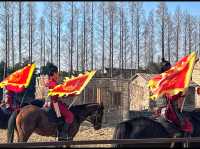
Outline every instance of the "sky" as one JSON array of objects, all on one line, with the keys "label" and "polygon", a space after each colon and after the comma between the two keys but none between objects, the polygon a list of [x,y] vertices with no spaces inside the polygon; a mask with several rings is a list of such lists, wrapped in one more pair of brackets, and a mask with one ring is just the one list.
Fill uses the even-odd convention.
[{"label": "sky", "polygon": [[[186,1],[180,2],[181,1],[176,2],[178,1],[171,2],[173,1],[168,2],[166,1],[168,8],[169,11],[173,13],[174,12],[175,12],[176,7],[179,6],[182,10],[186,10],[192,14],[192,15],[196,15],[196,16],[200,14],[200,0],[199,2],[193,1]],[[159,3],[160,2],[155,2],[151,1],[153,2],[143,2],[143,7],[145,10],[147,14],[150,10],[157,8],[157,7]],[[41,16],[43,12],[42,12],[44,8],[44,2],[37,2],[37,6],[38,14],[39,15]]]},{"label": "sky", "polygon": [[[174,2],[166,2],[168,7],[168,10],[173,13],[174,12],[175,12],[176,7],[179,6],[180,6],[181,10],[186,10],[191,13],[191,14],[196,16],[200,15],[200,2],[193,1],[189,2],[179,2],[181,1],[177,2],[176,1]],[[148,12],[153,9],[157,8],[159,2],[144,2],[143,4],[143,8]]]},{"label": "sky", "polygon": [[[199,2],[193,1],[188,1],[184,2],[178,1],[173,2],[171,1],[166,1],[167,7],[169,12],[173,14],[178,6],[180,6],[180,9],[184,11],[185,10],[187,10],[191,15],[200,17],[200,0]],[[148,15],[148,13],[152,10],[156,10],[159,4],[159,2],[155,1],[150,1],[152,2],[147,1],[143,1],[143,8],[146,14],[147,17]],[[37,15],[36,17],[39,24],[39,21],[40,17],[45,15],[44,13],[45,7],[46,9],[45,4],[47,2],[41,1],[39,2],[35,2],[36,4],[36,11]],[[65,11],[65,15],[69,15],[66,17],[70,16],[70,11],[69,13]],[[79,4],[82,2],[78,1],[73,3],[77,4],[76,3],[78,2]],[[98,1],[98,3],[101,3],[101,1]],[[67,3],[72,3],[70,2],[64,2]],[[128,3],[128,1],[124,1],[127,3]],[[96,45],[97,49],[99,48]],[[63,26],[66,27],[66,25]],[[119,2],[121,1],[116,1]],[[124,9],[127,10],[129,9]],[[94,43],[97,44],[99,43]],[[90,2],[92,2],[91,0]],[[121,2],[123,2],[122,0]],[[97,20],[96,18],[95,20]],[[159,54],[158,52],[157,54]]]}]

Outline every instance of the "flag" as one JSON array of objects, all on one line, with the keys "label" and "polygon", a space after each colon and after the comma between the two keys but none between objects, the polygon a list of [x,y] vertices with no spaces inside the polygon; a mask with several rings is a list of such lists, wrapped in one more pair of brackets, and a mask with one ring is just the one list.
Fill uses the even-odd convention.
[{"label": "flag", "polygon": [[8,90],[12,90],[10,91],[16,92],[18,93],[23,91],[23,89],[28,87],[30,83],[32,76],[36,66],[34,65],[36,64],[28,64],[28,65],[14,72],[7,77],[1,82],[0,83],[0,88],[6,87],[5,88]]},{"label": "flag", "polygon": [[48,95],[49,96],[51,96],[58,95],[59,97],[71,95],[79,95],[89,82],[96,72],[97,71],[90,71],[92,72],[87,72],[83,74],[79,74],[77,77],[65,78],[64,82],[61,84],[56,86],[52,89],[49,90]]},{"label": "flag", "polygon": [[156,99],[164,95],[165,94],[169,94],[167,95],[171,96],[175,95],[181,91],[184,95],[189,85],[193,69],[196,59],[196,54],[197,53],[193,52],[192,53],[182,58],[177,62],[176,61],[175,65],[168,70],[160,74],[156,75],[151,79],[149,81],[147,86],[148,86],[151,92],[150,99]]}]

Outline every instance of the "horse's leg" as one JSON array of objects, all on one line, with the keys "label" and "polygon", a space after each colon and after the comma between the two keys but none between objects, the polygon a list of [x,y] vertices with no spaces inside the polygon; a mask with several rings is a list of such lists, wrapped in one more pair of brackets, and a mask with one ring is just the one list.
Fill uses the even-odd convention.
[{"label": "horse's leg", "polygon": [[25,131],[21,128],[17,128],[18,130],[18,142],[27,142],[33,131],[28,131],[30,132],[26,131]]},{"label": "horse's leg", "polygon": [[16,127],[15,130],[17,137],[18,142],[19,140],[19,133]]},{"label": "horse's leg", "polygon": [[[33,132],[34,130],[34,123],[32,123],[33,125],[25,125],[25,122],[22,122],[22,117],[23,116],[19,115],[16,120],[16,126],[18,134],[18,142],[27,142],[29,138]],[[25,127],[26,126],[28,127]]]}]

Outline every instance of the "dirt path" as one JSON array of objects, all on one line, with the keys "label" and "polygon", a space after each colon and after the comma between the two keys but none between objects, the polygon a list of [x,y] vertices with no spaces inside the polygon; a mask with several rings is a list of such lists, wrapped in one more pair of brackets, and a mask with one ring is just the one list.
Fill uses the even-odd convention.
[{"label": "dirt path", "polygon": [[[106,140],[112,139],[112,136],[114,131],[114,127],[109,127],[111,126],[105,127],[99,130],[95,130],[90,126],[82,126],[81,125],[80,130],[75,137],[74,140],[101,140],[108,139]],[[39,142],[52,141],[56,141],[54,137],[48,137],[40,136],[34,133],[35,134],[32,134],[28,142]],[[0,129],[0,143],[6,143],[6,136],[7,131],[5,130]],[[80,146],[75,146],[78,147],[109,147],[112,145],[82,145]],[[15,137],[15,143],[16,141],[16,135]]]}]

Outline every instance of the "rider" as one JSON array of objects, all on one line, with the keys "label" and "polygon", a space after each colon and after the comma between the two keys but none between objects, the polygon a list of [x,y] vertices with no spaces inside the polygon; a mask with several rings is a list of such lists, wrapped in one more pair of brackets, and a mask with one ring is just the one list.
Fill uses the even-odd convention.
[{"label": "rider", "polygon": [[[50,103],[51,108],[55,110],[55,111],[57,114],[58,112],[57,117],[63,116],[65,121],[64,129],[68,131],[68,129],[70,125],[73,121],[73,115],[71,111],[69,111],[65,104],[59,100],[58,101],[58,97],[56,94],[55,96],[51,96],[50,99],[51,100]],[[59,79],[58,70],[57,66],[53,65],[54,64],[49,64],[48,79],[48,83],[47,85],[49,89],[52,89],[57,85],[58,77]],[[60,129],[59,130],[59,137],[65,139],[69,138],[68,137],[68,133],[66,133]]]},{"label": "rider", "polygon": [[[5,88],[3,90],[4,94],[3,92],[4,96],[3,99],[2,104],[5,105],[5,106],[8,111],[8,112],[12,112],[18,108],[19,108],[19,104],[15,99],[15,93],[11,88],[10,90],[10,86],[5,86]],[[22,88],[21,87],[20,92],[22,92],[26,89],[24,88]]]},{"label": "rider", "polygon": [[[193,129],[192,124],[187,118],[183,116],[181,109],[182,103],[183,105],[183,100],[185,96],[185,95],[182,94],[182,92],[179,92],[179,93],[173,96],[166,94],[164,96],[167,102],[167,108],[166,106],[165,116],[167,119],[168,120],[176,124],[180,129],[186,133],[183,134],[187,135],[191,134]],[[167,61],[163,58],[162,60],[161,73],[168,70],[171,66],[170,62]],[[181,101],[181,106],[180,104]]]}]

